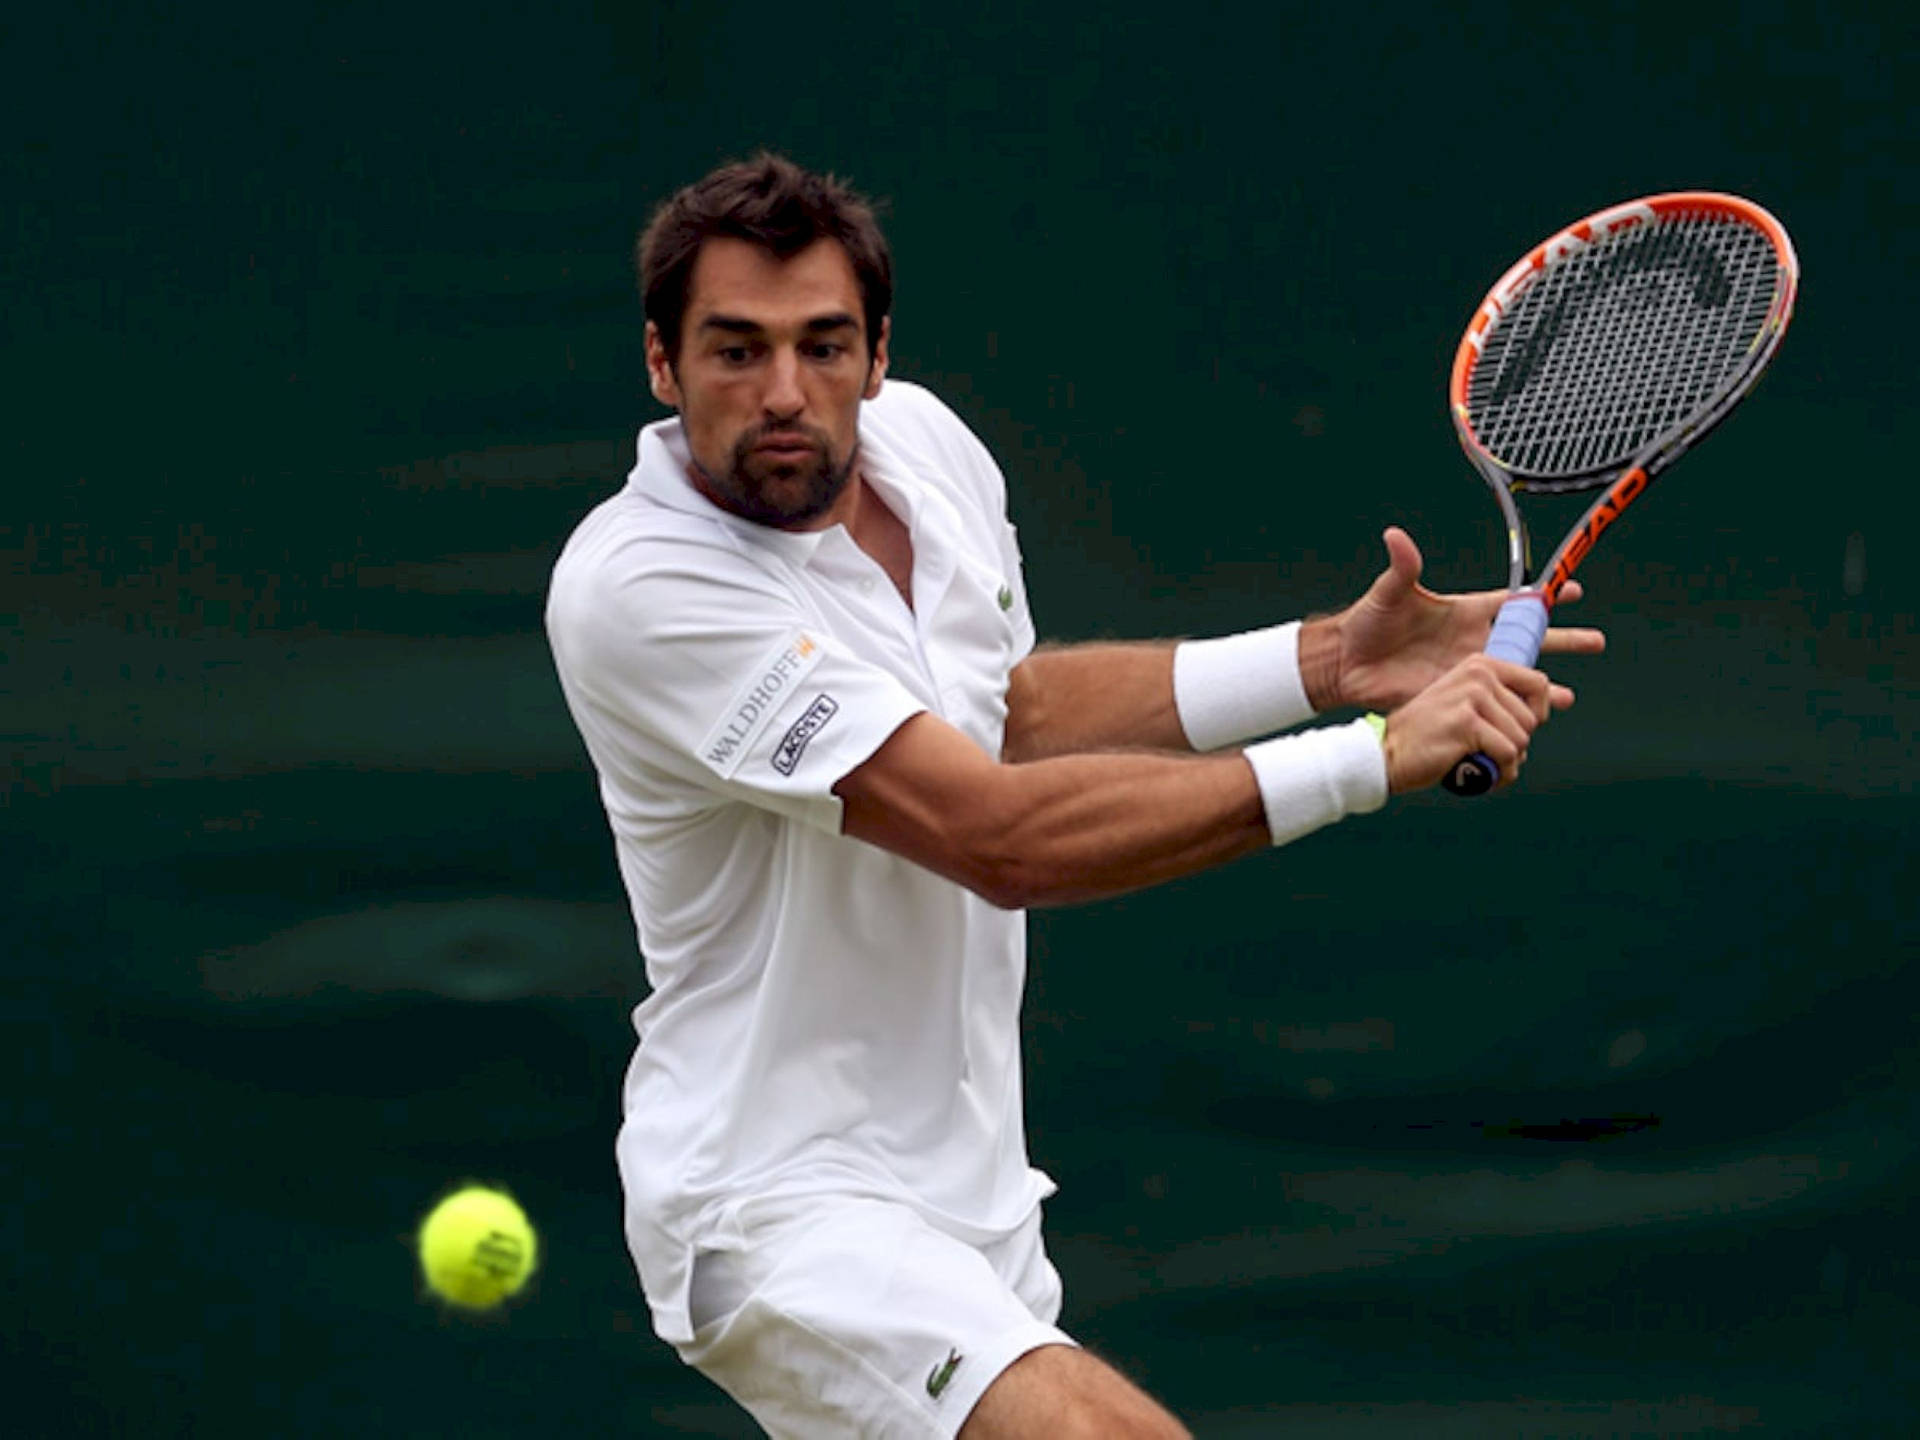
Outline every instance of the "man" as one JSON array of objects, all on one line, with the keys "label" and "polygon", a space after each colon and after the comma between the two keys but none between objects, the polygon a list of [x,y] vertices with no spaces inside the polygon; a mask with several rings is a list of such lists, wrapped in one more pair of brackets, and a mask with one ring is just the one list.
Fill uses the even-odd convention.
[{"label": "man", "polygon": [[[659,1334],[779,1436],[1172,1436],[1186,1433],[1162,1407],[1055,1327],[1062,1289],[1039,1238],[1039,1204],[1054,1188],[1024,1151],[1018,1021],[1025,966],[1023,907],[1112,896],[1245,856],[1435,781],[1465,753],[1486,752],[1512,777],[1538,724],[1573,697],[1542,674],[1478,656],[1499,596],[1439,597],[1418,587],[1420,555],[1404,532],[1388,531],[1389,569],[1340,615],[1212,641],[1037,650],[1001,475],[981,443],[929,392],[886,378],[892,264],[868,206],[837,182],[765,155],[715,172],[662,205],[639,244],[650,388],[678,417],[645,428],[627,487],[584,520],[555,567],[548,630],[569,706],[595,762],[653,991],[639,1009],[619,1149],[631,1246]],[[1261,741],[1321,710],[1351,705],[1390,713]],[[1554,631],[1549,650],[1598,650],[1597,631]]]}]

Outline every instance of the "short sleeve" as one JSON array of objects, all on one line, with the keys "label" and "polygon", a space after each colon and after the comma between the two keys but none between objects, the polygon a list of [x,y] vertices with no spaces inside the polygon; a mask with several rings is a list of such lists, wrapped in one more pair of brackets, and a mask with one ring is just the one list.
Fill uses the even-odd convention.
[{"label": "short sleeve", "polygon": [[910,716],[926,707],[892,675],[832,641],[787,588],[751,558],[719,547],[632,541],[606,553],[557,566],[547,608],[549,638],[570,708],[598,765],[630,770],[650,763],[689,777],[715,795],[741,800],[838,833],[842,806],[832,787],[867,758]]}]

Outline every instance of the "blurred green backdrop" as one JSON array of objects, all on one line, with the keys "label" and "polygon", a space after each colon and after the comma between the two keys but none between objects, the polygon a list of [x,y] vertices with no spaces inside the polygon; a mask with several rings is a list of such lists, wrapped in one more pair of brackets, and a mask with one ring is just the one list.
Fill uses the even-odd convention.
[{"label": "blurred green backdrop", "polygon": [[[622,1243],[611,1147],[640,971],[596,797],[538,629],[547,568],[573,523],[622,479],[647,399],[628,251],[652,204],[717,161],[769,144],[886,197],[900,275],[894,373],[930,384],[975,424],[1007,470],[1041,628],[1048,638],[1222,632],[1344,602],[1375,572],[1383,524],[1407,524],[1443,588],[1495,583],[1501,537],[1441,405],[1450,347],[1485,287],[1518,250],[1588,209],[1659,188],[1730,188],[1769,205],[1794,232],[1807,274],[1798,321],[1761,392],[1588,564],[1585,618],[1610,628],[1610,656],[1564,667],[1582,702],[1543,737],[1520,791],[1481,808],[1417,799],[1274,856],[1129,901],[1036,916],[1027,1033],[1034,1156],[1063,1183],[1049,1218],[1071,1326],[1212,1435],[1908,1434],[1919,1424],[1905,1351],[1920,1322],[1914,1151],[1920,586],[1899,547],[1912,527],[1915,28],[1895,6],[1177,7],[479,3],[458,6],[69,4],[3,22],[13,68],[0,205],[8,407],[0,536],[0,838],[15,899],[3,956],[9,1035],[6,1355],[43,1435],[750,1435],[751,1427],[652,1337]],[[526,1302],[488,1323],[454,1322],[420,1300],[407,1236],[438,1193],[467,1175],[510,1185],[544,1230],[547,1264]]]}]

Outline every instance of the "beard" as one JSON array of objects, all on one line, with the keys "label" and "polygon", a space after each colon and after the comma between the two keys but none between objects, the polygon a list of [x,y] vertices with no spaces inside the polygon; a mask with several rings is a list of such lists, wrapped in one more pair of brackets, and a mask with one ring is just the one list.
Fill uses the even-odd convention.
[{"label": "beard", "polygon": [[[715,475],[696,459],[693,463],[708,486],[712,497],[728,511],[754,522],[781,529],[801,529],[828,511],[848,486],[858,457],[858,441],[851,446],[843,464],[835,465],[826,435],[810,427],[792,424],[764,424],[748,430],[736,441],[723,472]],[[754,448],[773,433],[803,435],[814,449],[800,462],[756,453]]]}]

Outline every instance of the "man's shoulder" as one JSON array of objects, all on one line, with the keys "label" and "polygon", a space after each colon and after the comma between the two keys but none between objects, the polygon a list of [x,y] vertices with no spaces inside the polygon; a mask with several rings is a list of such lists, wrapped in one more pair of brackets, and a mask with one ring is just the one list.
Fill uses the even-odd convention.
[{"label": "man's shoulder", "polygon": [[615,569],[656,559],[667,560],[687,551],[738,553],[741,547],[726,527],[716,519],[661,505],[630,484],[598,504],[582,518],[568,538],[556,563],[556,569]]},{"label": "man's shoulder", "polygon": [[916,440],[940,446],[961,445],[976,446],[980,443],[967,423],[930,389],[914,382],[890,378],[883,383],[878,397],[866,403],[863,421],[883,430],[898,443]]},{"label": "man's shoulder", "polygon": [[554,562],[549,589],[549,612],[572,611],[591,613],[617,594],[624,598],[623,609],[638,602],[661,603],[718,586],[763,590],[770,584],[766,564],[717,520],[659,505],[630,486],[600,503],[579,522]]},{"label": "man's shoulder", "polygon": [[861,429],[906,461],[926,471],[945,475],[959,484],[961,492],[997,504],[1004,495],[1004,480],[990,451],[969,425],[932,391],[915,383],[888,379],[876,399],[867,403]]}]

